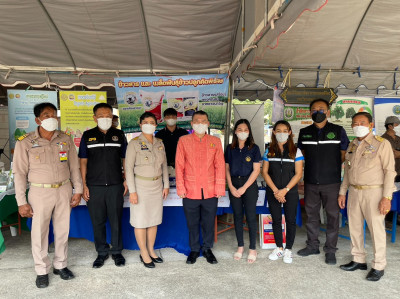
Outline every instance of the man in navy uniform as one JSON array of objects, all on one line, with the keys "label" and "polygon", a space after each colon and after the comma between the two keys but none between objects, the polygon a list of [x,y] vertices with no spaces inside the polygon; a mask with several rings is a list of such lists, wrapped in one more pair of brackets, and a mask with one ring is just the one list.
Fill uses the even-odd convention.
[{"label": "man in navy uniform", "polygon": [[[83,183],[83,198],[87,201],[87,205],[93,226],[95,247],[98,254],[97,258],[93,264],[93,268],[99,268],[103,266],[105,261],[111,253],[116,266],[125,266],[125,259],[121,253],[123,249],[122,238],[122,226],[121,222],[123,209],[124,197],[127,191],[127,186],[124,180],[123,169],[127,144],[124,132],[112,127],[112,123],[113,115],[111,106],[105,103],[99,103],[93,107],[94,116],[93,117],[98,126],[85,132],[82,137],[79,150],[80,164]],[[108,217],[111,228],[111,249],[106,240],[106,221]]]},{"label": "man in navy uniform", "polygon": [[339,217],[340,209],[337,200],[341,183],[341,171],[344,158],[349,142],[347,135],[343,127],[328,122],[327,117],[329,110],[329,103],[322,99],[317,99],[310,103],[310,112],[313,124],[300,130],[298,141],[298,147],[302,150],[305,161],[304,175],[305,189],[305,208],[307,216],[307,247],[297,252],[301,256],[306,256],[320,253],[318,236],[320,228],[320,214],[321,202],[326,211],[327,219],[326,241],[324,247],[325,255],[325,262],[330,265],[336,264],[336,247],[338,239],[339,225]]}]

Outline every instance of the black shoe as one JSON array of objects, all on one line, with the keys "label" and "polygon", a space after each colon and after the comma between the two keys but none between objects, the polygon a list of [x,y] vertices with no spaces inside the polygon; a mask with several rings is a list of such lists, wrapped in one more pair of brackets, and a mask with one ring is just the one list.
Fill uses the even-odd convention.
[{"label": "black shoe", "polygon": [[384,270],[378,270],[371,268],[371,269],[367,276],[366,277],[367,280],[372,281],[376,281],[380,280],[380,279],[384,274]]},{"label": "black shoe", "polygon": [[337,261],[336,258],[335,253],[326,253],[325,256],[325,263],[329,265],[336,265]]},{"label": "black shoe", "polygon": [[306,256],[320,254],[320,250],[318,248],[316,249],[312,249],[309,247],[305,247],[307,248],[304,248],[298,251],[297,254],[301,256]]},{"label": "black shoe", "polygon": [[187,260],[186,263],[189,264],[194,264],[199,256],[200,256],[200,253],[195,251],[191,251],[188,257],[187,256]]},{"label": "black shoe", "polygon": [[74,274],[66,267],[62,269],[55,269],[53,270],[53,274],[58,275],[64,280],[70,280],[74,278],[75,278]]},{"label": "black shoe", "polygon": [[150,256],[151,260],[155,263],[163,263],[163,259],[160,257],[154,258]]},{"label": "black shoe", "polygon": [[98,256],[94,262],[93,264],[93,268],[100,268],[104,265],[105,259],[106,261],[109,257],[108,253],[107,255],[98,255]]},{"label": "black shoe", "polygon": [[140,259],[142,263],[143,263],[145,267],[150,268],[155,268],[155,265],[152,260],[150,263],[145,263],[141,255],[140,254]]},{"label": "black shoe", "polygon": [[345,271],[365,270],[367,270],[367,264],[365,263],[359,263],[352,261],[350,263],[339,266],[341,267],[339,268]]},{"label": "black shoe", "polygon": [[44,288],[48,287],[49,283],[48,274],[44,274],[46,275],[37,275],[36,282],[36,286],[39,288]]},{"label": "black shoe", "polygon": [[114,261],[116,266],[121,267],[121,266],[125,266],[125,258],[121,255],[123,254],[112,254],[112,258]]},{"label": "black shoe", "polygon": [[203,255],[206,259],[208,263],[213,264],[217,264],[218,262],[211,250],[212,249],[208,249],[204,251],[203,250]]}]

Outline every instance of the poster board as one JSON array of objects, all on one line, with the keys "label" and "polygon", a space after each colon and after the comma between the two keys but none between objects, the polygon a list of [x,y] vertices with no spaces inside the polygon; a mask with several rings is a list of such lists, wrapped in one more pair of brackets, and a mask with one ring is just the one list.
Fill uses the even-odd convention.
[{"label": "poster board", "polygon": [[352,96],[340,95],[337,99],[332,105],[330,111],[330,117],[329,121],[334,124],[342,126],[345,130],[347,134],[350,141],[352,141],[355,137],[353,131],[351,127],[352,121],[352,116],[359,112],[369,112],[373,117],[373,108],[374,98],[365,96]]},{"label": "poster board", "polygon": [[[272,218],[271,214],[261,214],[259,218],[260,220],[259,226],[260,238],[260,247],[263,249],[273,249],[277,247],[275,243],[275,240],[272,225]],[[286,223],[284,213],[282,216],[282,225],[283,243],[283,247],[285,247],[286,243]]]},{"label": "poster board", "polygon": [[35,121],[35,116],[33,110],[34,106],[40,103],[49,102],[53,104],[57,107],[57,91],[28,90],[7,89],[8,101],[9,125],[9,134],[10,140],[9,142],[11,155],[13,153],[17,139],[27,133],[34,131],[38,126]]},{"label": "poster board", "polygon": [[374,104],[374,110],[375,118],[374,116],[376,135],[381,135],[385,133],[386,129],[384,126],[384,123],[387,117],[391,116],[395,116],[400,118],[400,97],[384,98],[379,97],[375,97]]},{"label": "poster board", "polygon": [[299,134],[300,129],[305,127],[311,125],[313,122],[310,116],[310,112],[309,105],[295,105],[287,104],[284,108],[284,120],[288,121],[290,123],[292,130],[293,138],[296,142],[297,141]]},{"label": "poster board", "polygon": [[75,145],[78,149],[83,132],[96,126],[96,124],[93,119],[93,107],[99,103],[107,103],[107,92],[81,91],[60,91],[59,94],[60,99],[61,121],[61,130],[71,135]]},{"label": "poster board", "polygon": [[176,110],[178,115],[177,126],[187,129],[191,129],[190,122],[194,113],[200,109],[208,113],[210,124],[210,128],[217,129],[223,129],[225,126],[227,105],[228,101],[229,77],[225,74],[220,74],[216,75],[198,75],[159,77],[136,77],[114,78],[118,106],[120,113],[120,120],[121,126],[125,133],[140,132],[139,120],[140,116],[146,111],[152,112],[156,117],[159,123],[157,131],[165,127],[165,123],[163,119],[163,113],[165,109],[172,108]]}]

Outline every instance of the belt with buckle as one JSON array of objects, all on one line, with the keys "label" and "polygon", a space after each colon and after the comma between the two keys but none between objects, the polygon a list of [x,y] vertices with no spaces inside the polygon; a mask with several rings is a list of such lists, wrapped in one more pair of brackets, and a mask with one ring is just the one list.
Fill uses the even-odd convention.
[{"label": "belt with buckle", "polygon": [[161,176],[153,177],[146,177],[135,174],[135,177],[143,180],[154,181],[155,181],[161,178]]},{"label": "belt with buckle", "polygon": [[359,190],[368,189],[382,188],[384,186],[382,185],[350,185],[354,188]]},{"label": "belt with buckle", "polygon": [[238,179],[247,179],[250,177],[248,176],[231,176],[231,178]]},{"label": "belt with buckle", "polygon": [[70,183],[70,179],[68,179],[64,181],[59,183],[53,184],[42,184],[34,183],[30,183],[31,186],[43,188],[58,188],[68,183],[69,181]]}]

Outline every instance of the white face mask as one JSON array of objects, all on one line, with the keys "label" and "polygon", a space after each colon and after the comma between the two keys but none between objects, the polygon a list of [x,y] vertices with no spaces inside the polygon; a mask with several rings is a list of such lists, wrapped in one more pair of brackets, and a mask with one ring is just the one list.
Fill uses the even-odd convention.
[{"label": "white face mask", "polygon": [[103,118],[99,118],[97,119],[98,127],[102,130],[106,131],[111,128],[112,122],[112,118],[109,118],[105,117]]},{"label": "white face mask", "polygon": [[112,122],[112,124],[115,128],[119,126],[119,122],[117,120],[116,122]]},{"label": "white face mask", "polygon": [[193,124],[193,128],[196,133],[200,135],[205,134],[207,132],[208,126],[207,124]]},{"label": "white face mask", "polygon": [[355,136],[361,138],[369,134],[370,130],[369,127],[361,126],[356,126],[352,128]]},{"label": "white face mask", "polygon": [[400,125],[399,125],[395,127],[394,128],[395,134],[398,136],[400,136]]},{"label": "white face mask", "polygon": [[249,134],[248,132],[240,132],[236,134],[239,139],[243,141],[244,141],[248,138]]},{"label": "white face mask", "polygon": [[149,135],[154,133],[156,128],[157,127],[151,124],[143,124],[142,127],[142,132],[146,134],[150,134]]},{"label": "white face mask", "polygon": [[176,125],[177,121],[176,119],[166,119],[165,121],[168,126],[172,126]]},{"label": "white face mask", "polygon": [[41,120],[41,127],[47,131],[51,132],[56,130],[58,127],[58,120],[54,118],[46,118],[48,119]]},{"label": "white face mask", "polygon": [[283,143],[287,141],[289,136],[289,134],[287,133],[276,133],[275,136],[277,140],[279,143]]}]

